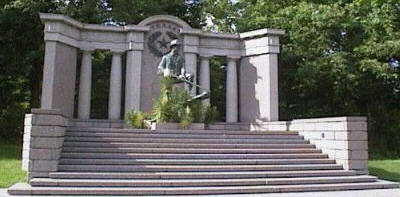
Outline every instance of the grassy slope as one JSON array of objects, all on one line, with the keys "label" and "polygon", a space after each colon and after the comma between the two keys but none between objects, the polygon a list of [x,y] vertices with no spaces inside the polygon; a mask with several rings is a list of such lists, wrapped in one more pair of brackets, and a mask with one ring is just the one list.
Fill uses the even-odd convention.
[{"label": "grassy slope", "polygon": [[370,174],[373,175],[377,176],[382,179],[400,182],[400,159],[394,160],[396,159],[392,160],[371,160],[368,165]]},{"label": "grassy slope", "polygon": [[18,145],[0,144],[0,188],[4,188],[8,187],[17,182],[25,181],[26,174],[25,172],[21,170],[21,149]]}]

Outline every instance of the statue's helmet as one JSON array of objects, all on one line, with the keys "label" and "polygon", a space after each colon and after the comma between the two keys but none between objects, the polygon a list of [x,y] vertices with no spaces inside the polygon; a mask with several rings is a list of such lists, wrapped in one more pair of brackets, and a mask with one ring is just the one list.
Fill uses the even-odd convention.
[{"label": "statue's helmet", "polygon": [[175,39],[171,41],[170,44],[170,48],[171,48],[175,46],[176,47],[182,44],[180,42],[178,39]]}]

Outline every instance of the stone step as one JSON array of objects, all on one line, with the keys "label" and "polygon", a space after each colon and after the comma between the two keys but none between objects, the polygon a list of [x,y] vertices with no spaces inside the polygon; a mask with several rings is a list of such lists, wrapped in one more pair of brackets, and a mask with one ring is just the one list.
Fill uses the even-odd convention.
[{"label": "stone step", "polygon": [[240,153],[245,154],[249,153],[260,154],[278,154],[301,153],[321,153],[321,150],[315,149],[211,149],[189,148],[86,148],[82,149],[81,147],[66,147],[61,151],[65,152],[92,153],[175,153],[198,154],[206,153],[211,154],[222,154],[229,153],[227,154]]},{"label": "stone step", "polygon": [[180,160],[174,159],[61,159],[59,164],[72,165],[76,165],[74,164],[83,165],[95,164],[100,165],[123,165],[146,164],[174,165],[238,165],[255,165],[259,164],[268,165],[277,164],[281,165],[300,164],[335,164],[335,160],[331,159],[185,159],[187,160],[179,159]]},{"label": "stone step", "polygon": [[196,143],[205,144],[230,144],[234,143],[241,144],[306,144],[310,143],[306,140],[300,139],[242,139],[238,138],[234,139],[192,139],[182,138],[184,139],[176,138],[155,138],[157,137],[151,138],[128,138],[120,137],[122,138],[99,137],[73,137],[65,137],[65,141],[70,142],[126,142],[135,143],[133,142],[144,143],[191,143],[198,144]]},{"label": "stone step", "polygon": [[247,148],[251,149],[264,148],[277,148],[281,149],[302,148],[315,148],[315,145],[309,144],[200,144],[186,143],[188,144],[180,143],[135,143],[113,142],[77,142],[65,141],[63,145],[65,147],[96,147],[109,148],[114,147],[133,148],[137,147],[144,148],[191,148],[195,147],[198,148]]},{"label": "stone step", "polygon": [[316,158],[328,158],[328,155],[319,153],[295,154],[180,154],[158,153],[160,154],[154,153],[66,153],[61,153],[61,158],[86,159],[298,159],[303,158],[301,159],[309,158],[307,159]]},{"label": "stone step", "polygon": [[371,176],[340,176],[336,177],[329,177],[283,178],[264,178],[242,179],[170,179],[166,180],[162,179],[136,179],[131,180],[125,179],[115,179],[111,180],[99,179],[62,179],[40,178],[34,178],[29,183],[33,186],[48,186],[71,187],[79,186],[80,187],[185,187],[192,186],[196,187],[201,186],[222,186],[267,185],[284,185],[307,184],[317,184],[340,183],[349,183],[372,182],[376,181],[378,178]]},{"label": "stone step", "polygon": [[195,134],[179,133],[175,134],[163,133],[150,133],[152,132],[144,133],[119,133],[113,132],[109,133],[101,132],[73,132],[69,131],[71,132],[66,132],[66,136],[73,137],[102,137],[121,138],[119,137],[128,138],[173,138],[184,139],[182,138],[189,139],[303,139],[303,137],[299,135],[282,135],[284,134],[278,135],[273,134],[255,135],[246,135],[224,134]]},{"label": "stone step", "polygon": [[294,131],[260,131],[238,130],[198,130],[192,129],[188,130],[166,129],[151,130],[147,129],[129,129],[107,128],[92,128],[72,127],[68,127],[66,132],[93,132],[116,133],[154,133],[177,134],[219,134],[219,135],[223,134],[230,135],[228,134],[241,135],[298,135],[298,132]]},{"label": "stone step", "polygon": [[59,179],[223,179],[246,178],[282,178],[305,177],[335,176],[352,176],[356,175],[356,171],[342,170],[316,170],[296,171],[292,171],[286,170],[284,171],[251,171],[229,172],[54,172],[49,174],[50,178]]},{"label": "stone step", "polygon": [[343,183],[321,184],[295,185],[274,185],[252,186],[225,186],[203,187],[33,187],[26,183],[19,183],[12,186],[8,191],[12,195],[88,195],[188,195],[211,194],[228,194],[251,193],[264,193],[287,192],[325,191],[351,190],[354,189],[375,189],[394,188],[399,187],[397,183],[386,181],[375,181],[377,182],[357,183]]},{"label": "stone step", "polygon": [[342,165],[336,164],[308,164],[306,165],[59,165],[58,168],[59,171],[91,172],[207,172],[230,171],[264,171],[301,170],[338,170],[343,169]]}]

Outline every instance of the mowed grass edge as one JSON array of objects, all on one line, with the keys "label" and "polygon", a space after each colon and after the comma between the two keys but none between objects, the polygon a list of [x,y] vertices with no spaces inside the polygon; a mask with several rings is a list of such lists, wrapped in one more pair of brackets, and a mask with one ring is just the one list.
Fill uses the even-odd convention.
[{"label": "mowed grass edge", "polygon": [[381,179],[393,181],[398,182],[400,182],[400,159],[386,159],[382,160],[370,160],[368,163],[369,174],[379,177]]},{"label": "mowed grass edge", "polygon": [[24,172],[21,168],[21,158],[22,151],[20,146],[19,145],[9,144],[0,143],[0,188],[6,188],[18,182],[25,182],[26,180],[26,172]]}]

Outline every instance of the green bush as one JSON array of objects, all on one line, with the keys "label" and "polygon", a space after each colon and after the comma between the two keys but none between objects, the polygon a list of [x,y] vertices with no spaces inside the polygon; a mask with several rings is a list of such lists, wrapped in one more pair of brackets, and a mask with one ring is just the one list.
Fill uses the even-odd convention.
[{"label": "green bush", "polygon": [[207,105],[202,108],[203,112],[202,111],[203,116],[203,120],[202,122],[207,125],[208,125],[217,121],[219,117],[219,113],[216,106],[213,106]]},{"label": "green bush", "polygon": [[190,125],[194,120],[194,115],[192,109],[188,106],[186,106],[186,108],[181,118],[180,122],[180,126],[184,129],[188,129],[188,128]]},{"label": "green bush", "polygon": [[126,122],[131,126],[138,129],[143,129],[144,127],[144,121],[146,117],[146,114],[140,111],[132,110],[128,112],[127,113],[126,118]]},{"label": "green bush", "polygon": [[198,123],[201,122],[208,124],[212,122],[215,122],[218,117],[217,107],[203,106],[201,102],[197,100],[190,100],[191,96],[187,90],[174,86],[174,79],[170,78],[161,77],[160,82],[161,91],[160,96],[155,102],[153,108],[152,118],[157,122],[161,123],[166,122],[175,122],[180,123],[182,128],[188,128],[189,125],[194,122]]},{"label": "green bush", "polygon": [[159,123],[180,123],[180,125],[183,129],[187,129],[191,123],[195,122],[198,123],[204,123],[207,125],[217,120],[219,116],[216,106],[204,105],[198,100],[191,100],[191,96],[187,90],[182,88],[177,87],[174,85],[175,81],[173,78],[160,77],[160,88],[161,90],[159,98],[155,100],[153,107],[151,116],[149,116],[143,112],[138,111],[134,110],[129,111],[126,116],[126,120],[128,124],[135,128],[145,128],[144,121],[147,117],[148,118]]}]

